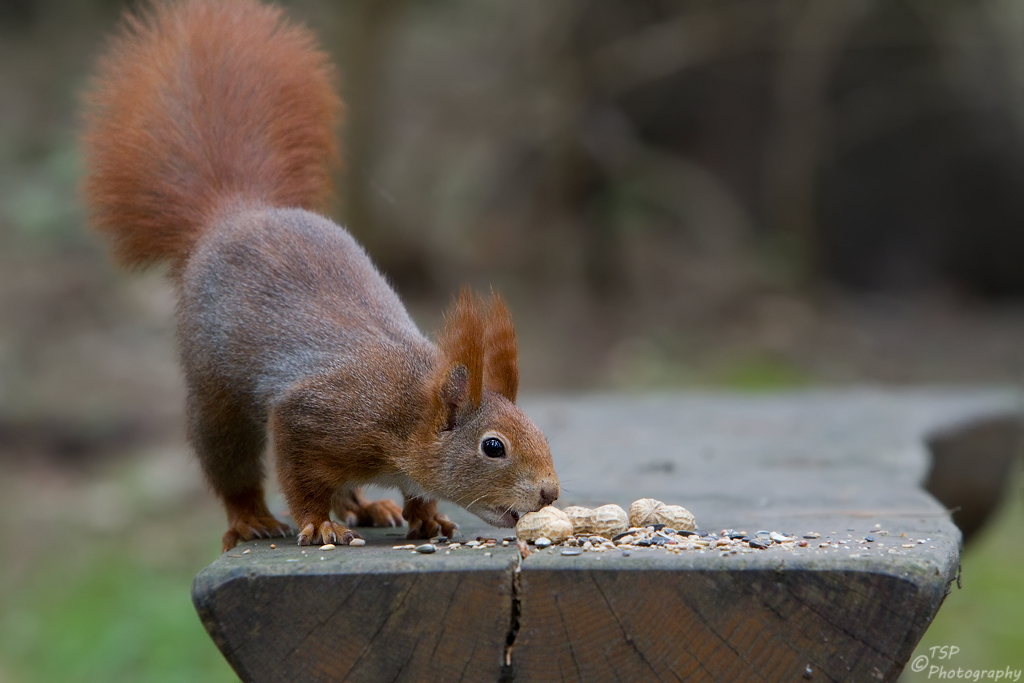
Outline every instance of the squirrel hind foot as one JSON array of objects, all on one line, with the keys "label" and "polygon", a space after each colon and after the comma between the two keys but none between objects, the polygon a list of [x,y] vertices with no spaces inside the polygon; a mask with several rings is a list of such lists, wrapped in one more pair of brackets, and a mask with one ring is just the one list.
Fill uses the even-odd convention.
[{"label": "squirrel hind foot", "polygon": [[318,523],[309,522],[302,527],[298,536],[298,545],[303,546],[317,544],[330,544],[349,545],[353,539],[362,537],[342,524],[329,520]]},{"label": "squirrel hind foot", "polygon": [[272,516],[252,516],[238,518],[234,520],[228,530],[222,537],[222,552],[226,552],[236,546],[238,542],[259,539],[257,538],[287,537],[292,531],[289,525],[281,522]]},{"label": "squirrel hind foot", "polygon": [[401,506],[388,498],[375,501],[366,501],[359,505],[335,505],[333,511],[345,526],[374,527],[401,527],[404,523]]},{"label": "squirrel hind foot", "polygon": [[411,540],[416,539],[430,539],[439,536],[443,536],[449,538],[453,537],[458,528],[456,524],[447,518],[445,515],[438,513],[432,518],[419,520],[410,523],[410,530],[406,537]]},{"label": "squirrel hind foot", "polygon": [[437,511],[437,501],[426,501],[416,498],[406,499],[403,515],[408,522],[410,528],[407,539],[428,539],[438,536],[452,537],[459,527],[442,514]]}]

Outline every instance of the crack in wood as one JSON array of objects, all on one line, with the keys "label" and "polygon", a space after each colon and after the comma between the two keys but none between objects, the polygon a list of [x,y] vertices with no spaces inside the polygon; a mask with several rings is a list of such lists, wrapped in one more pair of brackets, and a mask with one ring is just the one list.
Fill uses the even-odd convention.
[{"label": "crack in wood", "polygon": [[521,605],[521,579],[522,555],[517,553],[517,560],[515,564],[509,566],[509,584],[511,593],[510,610],[510,620],[509,629],[506,634],[503,660],[500,668],[499,683],[512,683],[516,677],[512,663],[512,653],[514,644],[520,629]]}]

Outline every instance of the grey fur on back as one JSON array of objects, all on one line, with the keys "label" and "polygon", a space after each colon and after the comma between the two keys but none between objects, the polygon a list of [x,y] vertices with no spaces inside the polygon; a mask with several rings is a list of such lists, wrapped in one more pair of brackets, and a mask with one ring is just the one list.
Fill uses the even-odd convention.
[{"label": "grey fur on back", "polygon": [[[329,370],[359,377],[367,357],[384,357],[407,367],[397,368],[414,385],[429,372],[437,352],[411,319],[399,298],[347,230],[316,214],[304,210],[268,208],[244,211],[226,216],[200,240],[183,273],[178,314],[181,353],[190,389],[212,385],[251,408],[250,418],[263,422],[270,407],[293,385],[309,377]],[[372,378],[367,378],[360,390],[375,394]]]}]

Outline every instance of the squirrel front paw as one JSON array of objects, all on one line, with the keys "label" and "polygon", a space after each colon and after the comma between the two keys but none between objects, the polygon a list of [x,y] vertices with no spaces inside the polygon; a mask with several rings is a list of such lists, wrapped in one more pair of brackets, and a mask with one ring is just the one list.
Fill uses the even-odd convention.
[{"label": "squirrel front paw", "polygon": [[407,535],[407,539],[427,539],[439,536],[452,537],[458,527],[445,516],[437,511],[437,502],[432,500],[426,501],[416,498],[406,499],[403,515],[409,524],[410,530]]},{"label": "squirrel front paw", "polygon": [[327,520],[318,524],[311,522],[307,523],[301,527],[298,537],[298,545],[302,546],[314,544],[334,544],[349,545],[352,540],[362,537],[338,522]]}]

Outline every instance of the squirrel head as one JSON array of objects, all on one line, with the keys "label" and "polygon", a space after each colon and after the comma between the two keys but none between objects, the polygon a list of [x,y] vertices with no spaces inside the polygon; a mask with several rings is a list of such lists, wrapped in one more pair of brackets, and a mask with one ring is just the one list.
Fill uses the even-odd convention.
[{"label": "squirrel head", "polygon": [[433,418],[430,425],[436,450],[429,475],[434,485],[426,488],[433,494],[456,503],[494,526],[513,527],[520,516],[550,504],[559,497],[559,485],[546,439],[541,431],[515,404],[518,387],[517,351],[514,328],[508,308],[497,294],[486,302],[464,288],[446,315],[444,329],[439,339],[438,364],[429,384]]}]

